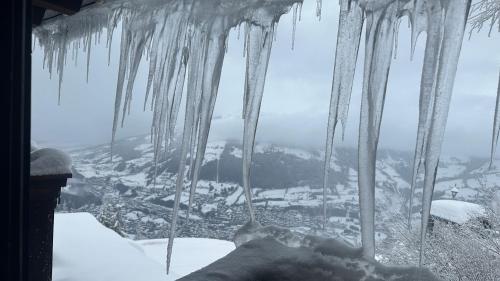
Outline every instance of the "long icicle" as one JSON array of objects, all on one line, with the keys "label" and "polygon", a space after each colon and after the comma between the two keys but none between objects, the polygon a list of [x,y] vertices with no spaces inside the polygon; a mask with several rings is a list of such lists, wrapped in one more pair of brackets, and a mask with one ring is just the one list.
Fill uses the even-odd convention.
[{"label": "long icicle", "polygon": [[[111,160],[113,155],[112,152],[113,145],[115,140],[116,132],[118,125],[119,114],[123,91],[124,82],[127,68],[127,61],[130,49],[130,42],[131,38],[128,32],[122,32],[120,47],[120,62],[118,72],[117,86],[115,100],[115,104],[113,122],[111,144]],[[121,20],[124,27],[127,23],[128,19],[126,16]]]},{"label": "long icicle", "polygon": [[323,229],[326,225],[327,214],[327,197],[326,193],[328,185],[330,165],[332,159],[334,138],[337,124],[340,119],[344,129],[348,111],[359,48],[363,23],[363,11],[356,2],[352,2],[349,8],[349,0],[340,0],[340,13],[336,52],[335,59],[335,63],[330,104],[330,111],[328,121],[324,166],[323,177]]},{"label": "long icicle", "polygon": [[[195,160],[190,190],[188,212],[188,216],[190,214],[193,202],[201,166],[202,165],[208,139],[212,117],[216,101],[222,68],[225,52],[225,44],[227,37],[226,32],[219,33],[214,31],[208,43],[207,52],[212,55],[206,57],[203,81],[203,90],[201,98],[200,111],[200,122]],[[212,28],[216,31],[221,29],[225,31],[225,28],[222,28],[222,21],[215,21]]]},{"label": "long icicle", "polygon": [[187,156],[191,149],[193,133],[193,127],[196,123],[195,116],[196,116],[195,112],[197,105],[195,101],[199,98],[196,96],[201,94],[201,84],[200,77],[203,77],[206,46],[206,41],[200,29],[195,29],[192,39],[192,45],[196,46],[196,48],[191,49],[192,55],[191,53],[189,63],[188,85],[186,101],[186,108],[180,158],[179,166],[177,176],[174,204],[167,248],[167,259],[166,263],[167,269],[167,273],[169,272],[173,245],[175,235],[181,196],[184,185],[184,179],[186,170]]},{"label": "long icicle", "polygon": [[462,45],[466,24],[471,2],[471,0],[453,0],[455,1],[446,2],[444,7],[443,34],[443,40],[439,59],[435,93],[434,105],[429,130],[427,134],[427,145],[424,163],[424,181],[422,201],[422,211],[420,241],[421,242],[420,249],[419,264],[422,265],[425,246],[425,241],[430,213],[435,181],[437,172],[442,143],[445,131],[453,87]]},{"label": "long icicle", "polygon": [[495,111],[494,120],[493,131],[491,149],[491,153],[490,160],[489,169],[491,169],[493,164],[495,154],[497,145],[500,131],[500,70],[499,73],[499,79],[497,91],[497,95]]},{"label": "long icicle", "polygon": [[427,27],[427,37],[422,74],[420,87],[419,110],[419,117],[416,142],[415,148],[411,181],[408,214],[408,228],[411,229],[412,225],[412,212],[414,204],[414,196],[418,174],[423,161],[423,157],[426,152],[426,133],[428,132],[430,124],[430,114],[433,110],[433,103],[435,96],[435,85],[437,77],[438,61],[439,54],[441,50],[441,43],[443,38],[442,9],[440,1],[432,1],[430,2],[425,2],[425,8],[426,12],[425,16],[427,20],[425,24]]},{"label": "long icicle", "polygon": [[397,19],[398,2],[396,1],[374,11],[367,12],[365,61],[359,132],[358,153],[358,171],[359,199],[363,255],[374,258],[375,252],[375,182],[376,158],[380,128],[392,55],[394,39],[394,25]]},{"label": "long icicle", "polygon": [[262,99],[264,90],[265,82],[272,46],[274,27],[271,21],[268,25],[264,26],[251,25],[249,32],[249,40],[247,48],[247,60],[245,86],[245,96],[247,99],[246,109],[244,113],[243,161],[243,185],[248,209],[251,221],[255,221],[255,214],[252,203],[252,195],[250,179],[250,173],[256,133]]}]

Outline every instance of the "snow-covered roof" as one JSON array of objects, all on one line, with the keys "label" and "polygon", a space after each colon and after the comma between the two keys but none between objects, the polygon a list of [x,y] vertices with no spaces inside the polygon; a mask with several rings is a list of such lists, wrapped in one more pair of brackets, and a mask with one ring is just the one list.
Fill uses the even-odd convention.
[{"label": "snow-covered roof", "polygon": [[455,200],[433,200],[431,208],[431,214],[432,216],[441,218],[455,223],[462,224],[473,218],[476,218],[484,215],[486,211],[484,207],[473,203]]}]

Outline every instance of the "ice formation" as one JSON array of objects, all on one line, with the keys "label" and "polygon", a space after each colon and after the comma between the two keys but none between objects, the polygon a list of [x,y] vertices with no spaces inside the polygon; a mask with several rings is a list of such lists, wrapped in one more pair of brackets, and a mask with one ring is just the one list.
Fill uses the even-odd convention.
[{"label": "ice formation", "polygon": [[[112,0],[94,5],[71,17],[57,18],[37,28],[34,32],[45,52],[45,62],[51,74],[55,64],[61,84],[68,51],[72,47],[74,60],[80,47],[86,50],[88,74],[91,45],[100,40],[102,32],[107,31],[106,44],[110,48],[115,28],[121,23],[120,61],[118,74],[112,137],[113,142],[118,126],[123,124],[131,105],[134,83],[140,61],[147,57],[149,66],[144,109],[149,105],[153,112],[152,137],[155,167],[162,149],[167,149],[172,140],[183,94],[186,99],[181,154],[175,193],[174,208],[167,252],[167,272],[169,266],[179,207],[179,200],[185,184],[186,174],[191,179],[189,205],[192,205],[200,168],[202,163],[216,99],[229,31],[233,28],[243,26],[246,67],[242,116],[244,120],[243,181],[247,205],[251,221],[255,221],[250,180],[250,169],[266,75],[277,23],[281,15],[293,9],[295,25],[303,0],[251,0],[247,1],[225,0],[138,0],[134,1]],[[339,120],[345,127],[363,24],[366,28],[361,114],[359,129],[359,197],[360,201],[363,250],[365,256],[373,257],[375,252],[374,226],[375,222],[375,162],[389,71],[397,43],[397,34],[402,16],[409,16],[412,31],[411,54],[420,34],[425,31],[427,40],[421,80],[419,121],[412,182],[412,194],[416,183],[415,179],[420,167],[424,170],[423,208],[421,236],[424,241],[436,173],[454,80],[471,0],[340,0],[341,10],[326,145],[324,176],[324,211],[326,216],[328,175],[336,126]],[[317,0],[317,17],[321,17],[322,0]]]},{"label": "ice formation", "polygon": [[80,45],[87,51],[87,73],[92,42],[100,40],[103,30],[107,31],[107,47],[111,46],[114,29],[121,23],[120,59],[116,92],[112,136],[113,144],[118,126],[123,126],[127,114],[130,110],[133,88],[139,65],[145,53],[149,60],[149,69],[144,110],[149,102],[153,112],[152,135],[155,168],[162,150],[167,148],[172,140],[183,94],[187,97],[179,168],[177,176],[174,205],[167,253],[167,272],[170,263],[173,240],[175,233],[181,195],[188,166],[191,180],[189,204],[191,208],[208,137],[219,84],[229,31],[234,27],[245,24],[245,52],[247,63],[245,80],[243,169],[245,194],[251,220],[256,220],[251,202],[250,169],[258,120],[275,27],[281,15],[293,8],[297,15],[302,0],[232,1],[224,0],[212,1],[190,0],[182,1],[166,0],[144,1],[120,1],[116,0],[101,4],[83,11],[76,16],[59,19],[45,24],[34,31],[45,52],[45,63],[52,74],[52,65],[56,64],[61,82],[67,51],[72,45],[75,55]]},{"label": "ice formation", "polygon": [[342,136],[344,133],[344,129],[346,124],[355,70],[362,30],[363,20],[363,12],[357,2],[351,2],[348,0],[340,0],[339,31],[337,37],[337,44],[333,82],[330,105],[330,112],[328,121],[327,136],[325,151],[325,157],[323,185],[323,208],[324,226],[326,223],[326,211],[327,206],[326,201],[327,196],[326,192],[328,186],[330,165],[332,157],[334,136],[337,124],[339,120],[342,124]]},{"label": "ice formation", "polygon": [[491,148],[490,164],[489,167],[492,168],[494,157],[495,156],[496,148],[498,144],[498,140],[500,131],[500,71],[499,74],[499,79],[497,91],[497,95],[495,111],[494,118],[493,130],[493,134]]},{"label": "ice formation", "polygon": [[[375,253],[374,227],[375,223],[375,164],[387,83],[392,56],[397,44],[396,38],[401,16],[409,16],[412,32],[411,53],[413,54],[416,42],[421,32],[425,31],[427,35],[426,49],[421,81],[419,121],[412,182],[412,198],[419,166],[424,166],[423,211],[421,233],[424,241],[430,208],[435,178],[454,80],[470,4],[469,0],[457,1],[391,1],[359,0],[342,2],[349,10],[341,9],[341,15],[355,14],[359,6],[363,11],[366,28],[364,73],[358,148],[358,172],[360,210],[362,241],[365,255],[373,257]],[[363,18],[345,26],[341,20],[346,20],[341,16],[340,23],[328,128],[325,161],[324,194],[328,183],[328,165],[331,158],[333,140],[336,124],[339,119],[344,123],[342,112],[347,112],[357,51],[355,42],[363,24]],[[411,197],[410,211],[414,203]],[[344,36],[343,32],[348,32],[348,36]],[[342,53],[345,48],[349,53]],[[339,89],[339,84],[345,87]],[[343,48],[344,44],[350,47]]]}]

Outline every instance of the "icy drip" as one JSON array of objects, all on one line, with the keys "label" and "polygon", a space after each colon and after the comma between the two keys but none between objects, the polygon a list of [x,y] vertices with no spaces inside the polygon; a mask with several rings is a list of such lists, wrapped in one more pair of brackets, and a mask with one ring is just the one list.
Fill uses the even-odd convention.
[{"label": "icy drip", "polygon": [[435,95],[435,86],[438,67],[438,60],[441,49],[441,43],[443,39],[443,9],[439,1],[433,1],[429,2],[424,2],[426,7],[422,7],[426,12],[424,15],[426,22],[421,24],[427,26],[427,38],[421,79],[419,105],[419,117],[416,144],[415,148],[412,174],[408,214],[408,226],[411,230],[411,221],[414,202],[414,195],[418,173],[423,161],[423,157],[426,153],[426,147],[427,135],[430,124],[430,114],[433,110]]},{"label": "icy drip", "polygon": [[272,19],[265,25],[251,25],[249,32],[249,41],[247,47],[247,59],[245,85],[246,108],[244,114],[243,158],[243,185],[248,209],[251,220],[255,222],[255,215],[252,204],[252,196],[250,178],[250,172],[254,147],[255,143],[255,138],[259,116],[261,103],[264,91],[265,81],[271,50],[273,38],[274,27]]},{"label": "icy drip", "polygon": [[[130,33],[125,30],[121,33],[120,54],[120,63],[118,71],[117,86],[115,97],[115,108],[113,120],[112,136],[111,143],[113,144],[115,140],[116,132],[118,124],[120,108],[122,100],[123,87],[126,73],[128,59],[130,48]],[[124,17],[122,20],[122,28],[126,29],[125,28],[128,21],[128,17]]]},{"label": "icy drip", "polygon": [[491,169],[492,167],[498,141],[500,130],[500,71],[499,74],[499,79],[497,91],[497,95],[495,111],[494,119],[493,132],[491,150],[490,163],[489,168]]},{"label": "icy drip", "polygon": [[209,134],[211,122],[216,100],[226,47],[227,31],[228,28],[223,26],[223,22],[219,19],[213,23],[213,30],[219,32],[213,32],[208,42],[207,53],[205,60],[205,68],[202,79],[202,91],[200,103],[198,137],[196,147],[196,153],[190,190],[188,214],[190,213],[201,167],[203,160]]},{"label": "icy drip", "polygon": [[[322,14],[322,0],[317,0],[316,15],[317,16],[319,20],[321,20]],[[349,0],[351,1],[353,0]]]},{"label": "icy drip", "polygon": [[410,6],[408,10],[409,12],[409,19],[411,27],[411,58],[413,59],[417,41],[421,33],[426,30],[427,26],[428,17],[427,12],[427,1],[418,0],[420,1],[413,1],[408,4],[413,6]]},{"label": "icy drip", "polygon": [[[157,170],[157,166],[161,153],[163,143],[169,141],[172,136],[171,131],[177,119],[177,114],[184,85],[188,55],[184,50],[187,44],[188,24],[188,20],[189,13],[178,12],[169,15],[162,27],[155,29],[156,33],[153,37],[153,44],[160,44],[151,48],[157,48],[150,61],[148,80],[148,84],[152,89],[151,105],[153,110],[153,116],[152,131],[154,150],[154,181],[156,181]],[[166,144],[165,150],[169,149]],[[147,96],[145,102],[147,102]]]},{"label": "icy drip", "polygon": [[451,97],[459,58],[468,14],[470,6],[470,0],[455,0],[443,3],[443,38],[441,45],[439,56],[435,58],[438,62],[438,66],[434,91],[435,95],[430,121],[430,125],[426,135],[426,148],[424,162],[424,179],[422,203],[421,238],[420,265],[422,262],[423,252],[425,248],[425,239],[430,212],[435,181],[438,166],[441,147],[446,125]]},{"label": "icy drip", "polygon": [[[292,35],[292,44],[291,49],[294,50],[295,44],[296,29],[298,17],[298,10],[299,4],[295,4],[293,8],[293,12]],[[274,40],[274,35],[273,38]]]},{"label": "icy drip", "polygon": [[339,26],[337,38],[337,44],[334,67],[334,72],[327,132],[323,180],[323,215],[324,221],[322,226],[326,227],[327,195],[326,193],[328,185],[330,164],[332,159],[334,135],[338,121],[342,122],[342,136],[343,136],[348,113],[349,105],[360,42],[363,23],[363,11],[356,2],[352,2],[349,6],[349,0],[341,0],[340,5],[340,10]]},{"label": "icy drip", "polygon": [[193,129],[196,122],[195,117],[197,95],[201,94],[201,82],[199,78],[203,76],[204,67],[204,61],[206,49],[206,40],[201,31],[194,29],[194,33],[190,40],[192,44],[196,44],[197,48],[190,49],[190,59],[188,62],[188,85],[186,95],[186,109],[181,146],[180,159],[177,177],[174,204],[170,229],[169,239],[167,249],[167,274],[169,271],[173,242],[175,235],[177,221],[181,195],[184,184],[187,156],[191,150]]},{"label": "icy drip", "polygon": [[366,40],[363,87],[362,94],[358,149],[358,175],[361,234],[364,256],[375,257],[375,229],[374,225],[375,217],[375,182],[376,156],[388,77],[392,57],[394,38],[394,26],[397,20],[398,1],[390,3],[384,7],[376,10],[366,12]]}]

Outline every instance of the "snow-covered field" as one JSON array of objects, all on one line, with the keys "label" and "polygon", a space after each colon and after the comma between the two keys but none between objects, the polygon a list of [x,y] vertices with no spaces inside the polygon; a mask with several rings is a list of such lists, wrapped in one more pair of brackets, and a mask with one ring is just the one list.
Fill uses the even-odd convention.
[{"label": "snow-covered field", "polygon": [[173,262],[171,266],[171,272],[167,277],[165,271],[166,239],[134,241],[122,237],[113,231],[103,226],[89,213],[55,214],[54,242],[53,281],[140,281],[144,280],[151,281],[165,281],[174,280],[199,269],[230,253],[235,247],[232,242],[219,240],[198,238],[177,238],[174,243]]}]

